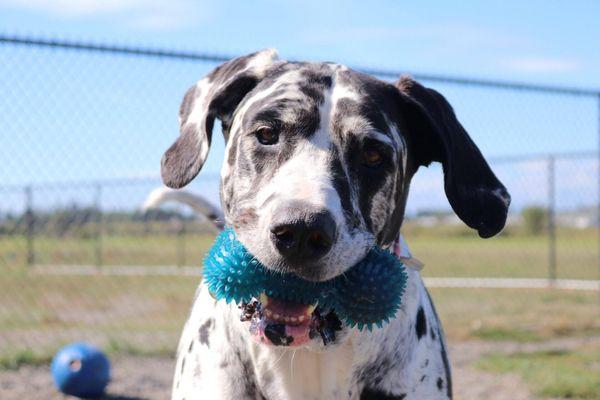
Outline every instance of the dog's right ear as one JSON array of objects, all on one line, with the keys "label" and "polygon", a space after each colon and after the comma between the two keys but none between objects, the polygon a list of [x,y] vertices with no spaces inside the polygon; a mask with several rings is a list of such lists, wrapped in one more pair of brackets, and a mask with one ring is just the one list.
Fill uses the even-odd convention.
[{"label": "dog's right ear", "polygon": [[269,49],[231,60],[222,64],[186,92],[179,111],[180,129],[180,135],[164,154],[161,161],[161,173],[164,184],[172,188],[181,188],[190,182],[199,172],[207,157],[210,145],[215,116],[222,121],[224,134],[226,134],[231,122],[232,115],[241,101],[260,81],[277,58],[276,50]]},{"label": "dog's right ear", "polygon": [[503,184],[497,178],[479,150],[457,118],[450,104],[441,94],[434,90],[426,87],[407,77],[403,77],[395,84],[402,95],[401,105],[411,136],[414,148],[414,156],[418,165],[429,165],[433,160],[443,164],[445,191],[450,204],[460,219],[470,227],[477,230],[481,238],[488,238],[500,232],[505,224],[510,203],[510,196]]}]

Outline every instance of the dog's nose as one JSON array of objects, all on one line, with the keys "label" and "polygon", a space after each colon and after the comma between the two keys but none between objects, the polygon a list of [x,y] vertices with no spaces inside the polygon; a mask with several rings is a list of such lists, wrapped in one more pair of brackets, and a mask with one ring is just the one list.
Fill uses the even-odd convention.
[{"label": "dog's nose", "polygon": [[330,212],[325,211],[314,213],[303,213],[302,217],[294,216],[290,216],[274,220],[270,228],[272,241],[279,252],[285,259],[293,263],[315,260],[322,257],[329,252],[332,246],[336,232],[336,226],[333,218]]}]

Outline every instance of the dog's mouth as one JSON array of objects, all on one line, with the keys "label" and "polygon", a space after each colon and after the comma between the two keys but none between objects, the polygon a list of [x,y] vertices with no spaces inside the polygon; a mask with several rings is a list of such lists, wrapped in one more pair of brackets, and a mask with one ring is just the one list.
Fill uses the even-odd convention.
[{"label": "dog's mouth", "polygon": [[260,343],[281,346],[299,346],[304,345],[315,339],[320,338],[325,346],[334,342],[336,338],[336,332],[342,329],[341,321],[332,309],[323,309],[316,305],[307,305],[270,297],[262,293],[258,299],[254,298],[248,302],[243,302],[238,306],[241,310],[240,321],[245,322],[250,322],[250,332],[255,340]]}]

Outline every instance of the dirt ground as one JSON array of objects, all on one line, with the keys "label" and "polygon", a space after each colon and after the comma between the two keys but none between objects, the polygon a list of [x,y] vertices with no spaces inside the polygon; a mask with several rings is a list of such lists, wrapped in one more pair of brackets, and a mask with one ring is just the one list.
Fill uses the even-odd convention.
[{"label": "dirt ground", "polygon": [[[493,344],[478,342],[468,342],[451,346],[450,350],[453,372],[455,398],[462,400],[492,399],[499,400],[519,400],[532,398],[527,387],[517,375],[499,375],[487,373],[476,369],[472,366],[473,362],[483,355],[493,351],[503,351],[510,352],[523,350],[522,346],[510,344]],[[160,400],[169,399],[174,359],[159,357],[136,357],[132,356],[112,359],[112,380],[108,388],[105,400]],[[65,400],[70,397],[59,394],[54,388],[48,367],[36,367],[26,366],[14,371],[0,371],[0,398],[4,400],[22,399],[35,400]],[[563,347],[569,343],[557,343],[556,346]]]}]

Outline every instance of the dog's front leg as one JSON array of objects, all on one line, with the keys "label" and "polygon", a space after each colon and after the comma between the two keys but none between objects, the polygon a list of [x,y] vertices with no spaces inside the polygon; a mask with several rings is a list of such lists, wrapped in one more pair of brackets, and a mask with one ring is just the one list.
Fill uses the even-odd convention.
[{"label": "dog's front leg", "polygon": [[253,367],[243,340],[240,334],[234,330],[234,318],[238,318],[233,307],[217,302],[209,296],[207,288],[202,285],[197,296],[180,340],[173,384],[172,400],[219,399],[261,399],[261,393],[257,386]]}]

